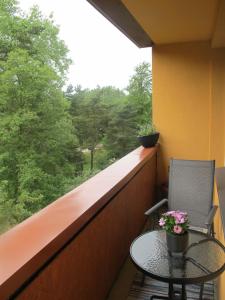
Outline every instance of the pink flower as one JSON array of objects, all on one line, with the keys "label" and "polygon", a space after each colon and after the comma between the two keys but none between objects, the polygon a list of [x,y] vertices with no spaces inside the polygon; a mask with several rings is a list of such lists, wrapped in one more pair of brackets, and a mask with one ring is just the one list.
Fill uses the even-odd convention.
[{"label": "pink flower", "polygon": [[179,223],[181,224],[185,223],[185,218],[183,217],[181,218]]},{"label": "pink flower", "polygon": [[159,225],[162,226],[166,225],[165,224],[165,221],[162,217],[159,221]]},{"label": "pink flower", "polygon": [[163,214],[166,216],[173,216],[176,211],[169,211]]},{"label": "pink flower", "polygon": [[178,215],[176,216],[175,217],[175,223],[177,224],[181,224],[185,223],[185,220],[183,216]]},{"label": "pink flower", "polygon": [[183,230],[181,226],[177,225],[176,224],[173,228],[174,233],[180,234],[182,231]]},{"label": "pink flower", "polygon": [[182,224],[186,222],[186,214],[180,211],[175,211],[173,214],[174,220],[175,218],[175,223],[178,224]]}]

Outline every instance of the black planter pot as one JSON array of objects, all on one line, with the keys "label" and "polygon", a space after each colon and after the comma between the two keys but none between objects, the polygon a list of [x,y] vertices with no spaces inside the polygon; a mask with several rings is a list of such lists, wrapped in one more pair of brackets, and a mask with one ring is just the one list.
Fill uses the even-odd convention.
[{"label": "black planter pot", "polygon": [[150,135],[144,136],[139,136],[138,138],[143,147],[147,148],[155,146],[159,138],[159,134],[158,132]]},{"label": "black planter pot", "polygon": [[174,234],[166,232],[167,245],[168,251],[172,253],[181,253],[185,251],[187,249],[188,245],[188,232],[186,232],[182,234]]}]

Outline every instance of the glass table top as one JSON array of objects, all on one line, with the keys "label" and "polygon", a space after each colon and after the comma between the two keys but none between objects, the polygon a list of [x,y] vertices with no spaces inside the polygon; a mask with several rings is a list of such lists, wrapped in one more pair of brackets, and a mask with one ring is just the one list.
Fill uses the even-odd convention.
[{"label": "glass table top", "polygon": [[215,239],[206,240],[210,236],[191,230],[189,232],[189,242],[188,249],[184,256],[176,257],[171,256],[168,252],[166,242],[166,232],[163,230],[158,230],[145,233],[135,239],[130,248],[130,254],[133,261],[138,268],[146,274],[162,281],[178,283],[195,283],[207,281],[219,276],[225,269],[225,254],[224,247]]}]

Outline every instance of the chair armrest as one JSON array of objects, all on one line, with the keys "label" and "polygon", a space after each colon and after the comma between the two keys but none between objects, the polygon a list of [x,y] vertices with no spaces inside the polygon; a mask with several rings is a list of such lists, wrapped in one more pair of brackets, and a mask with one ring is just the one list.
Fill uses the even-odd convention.
[{"label": "chair armrest", "polygon": [[210,226],[212,224],[213,220],[214,217],[217,210],[218,206],[213,206],[208,215],[206,219],[205,225]]},{"label": "chair armrest", "polygon": [[168,202],[168,199],[164,199],[162,200],[147,211],[146,210],[145,215],[149,215],[156,211],[157,210],[163,205]]}]

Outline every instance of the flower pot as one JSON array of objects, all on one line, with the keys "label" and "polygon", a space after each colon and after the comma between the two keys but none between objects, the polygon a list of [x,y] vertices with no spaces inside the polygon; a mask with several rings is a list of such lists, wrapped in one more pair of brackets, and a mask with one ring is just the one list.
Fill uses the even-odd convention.
[{"label": "flower pot", "polygon": [[147,148],[152,147],[154,147],[157,142],[159,138],[159,134],[158,132],[150,135],[144,136],[139,136],[138,138],[143,147]]},{"label": "flower pot", "polygon": [[181,234],[173,234],[168,232],[166,233],[167,247],[169,252],[174,253],[181,253],[185,251],[188,246],[188,232],[186,231],[185,233]]}]

